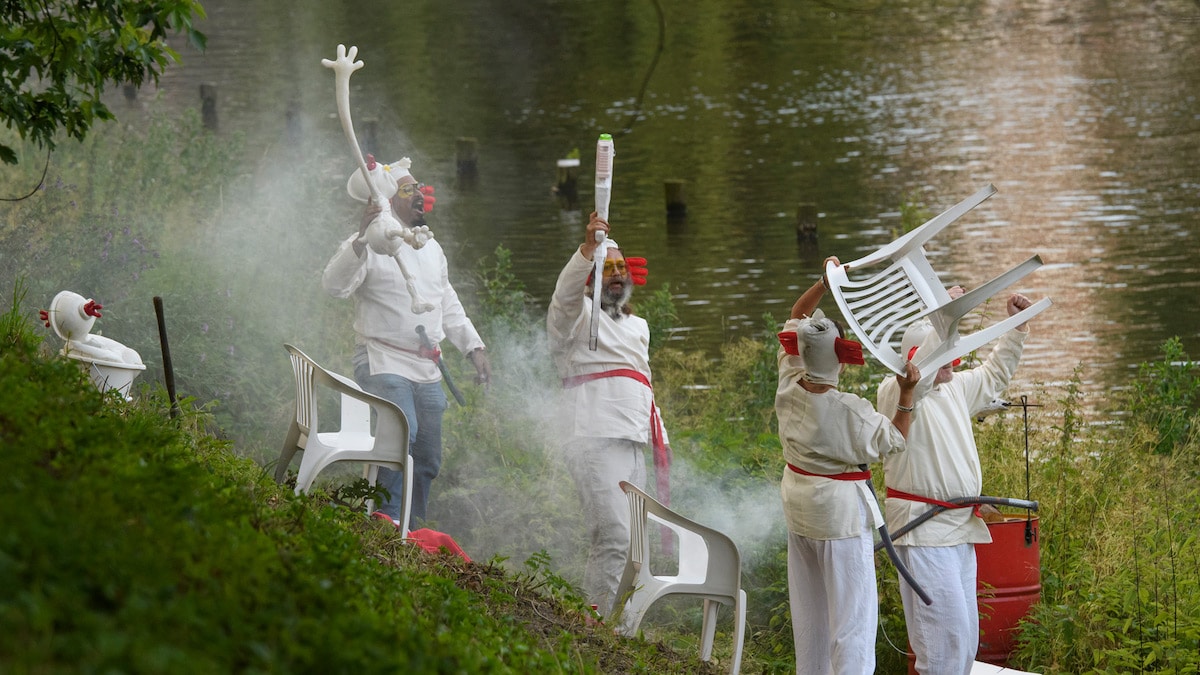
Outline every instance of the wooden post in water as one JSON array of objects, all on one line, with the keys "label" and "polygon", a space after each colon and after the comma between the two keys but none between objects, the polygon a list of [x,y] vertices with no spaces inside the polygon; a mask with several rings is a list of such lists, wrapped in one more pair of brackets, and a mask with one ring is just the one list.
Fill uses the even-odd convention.
[{"label": "wooden post in water", "polygon": [[456,141],[456,161],[457,173],[462,177],[472,177],[477,173],[478,151],[478,142],[476,138],[470,137],[459,137]]},{"label": "wooden post in water", "polygon": [[818,239],[817,216],[817,208],[815,204],[810,202],[800,202],[797,207],[795,229],[798,243],[815,243]]},{"label": "wooden post in water", "polygon": [[579,209],[578,192],[578,175],[581,161],[577,158],[558,159],[556,169],[556,184],[554,190],[559,199],[561,208],[566,211],[574,211]]},{"label": "wooden post in water", "polygon": [[664,181],[665,204],[668,217],[675,218],[686,216],[687,212],[687,207],[684,189],[686,181],[679,179],[668,179]]},{"label": "wooden post in water", "polygon": [[204,83],[200,85],[200,95],[202,103],[202,121],[204,128],[210,131],[217,131],[218,127],[217,102],[217,92],[216,85],[212,83]]}]

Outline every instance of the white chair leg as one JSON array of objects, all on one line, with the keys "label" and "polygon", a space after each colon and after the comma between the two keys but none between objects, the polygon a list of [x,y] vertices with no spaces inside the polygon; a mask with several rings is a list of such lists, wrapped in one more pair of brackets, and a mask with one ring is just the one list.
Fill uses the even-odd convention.
[{"label": "white chair leg", "polygon": [[715,636],[717,621],[717,612],[720,603],[709,599],[704,599],[703,605],[702,639],[700,660],[706,661],[710,661]]},{"label": "white chair leg", "polygon": [[731,675],[738,675],[740,671],[744,642],[747,605],[747,596],[745,590],[740,589],[734,610],[734,620],[735,624],[734,633],[734,650],[731,669],[730,671]]},{"label": "white chair leg", "polygon": [[[364,477],[371,486],[375,486],[377,482],[378,470],[378,465],[368,464],[364,468]],[[368,498],[365,504],[368,516],[376,511],[374,498]]]}]

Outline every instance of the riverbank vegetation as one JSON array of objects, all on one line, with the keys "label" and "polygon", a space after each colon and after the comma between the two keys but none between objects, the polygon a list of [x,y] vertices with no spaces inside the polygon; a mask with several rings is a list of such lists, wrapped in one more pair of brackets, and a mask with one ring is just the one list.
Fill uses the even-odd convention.
[{"label": "riverbank vegetation", "polygon": [[[8,286],[1,345],[0,449],[5,463],[0,588],[25,589],[0,599],[0,662],[6,672],[66,672],[113,667],[140,672],[260,671],[559,672],[705,672],[697,661],[698,606],[667,601],[642,625],[650,642],[621,640],[588,624],[577,591],[584,551],[577,501],[550,434],[556,381],[542,341],[544,314],[512,273],[513,254],[501,246],[485,261],[452,261],[454,281],[491,350],[496,379],[489,391],[465,385],[469,403],[446,414],[446,461],[430,502],[431,526],[453,535],[478,564],[416,553],[358,509],[351,472],[329,471],[312,497],[299,498],[268,480],[289,415],[293,385],[282,343],[291,341],[335,371],[348,372],[350,307],[319,292],[319,270],[356,211],[340,197],[343,179],[318,145],[279,176],[278,162],[247,166],[236,142],[206,136],[194,115],[118,129],[60,153],[40,195],[0,210],[0,277]],[[1106,402],[1083,401],[1077,381],[1009,393],[1041,407],[1010,408],[977,424],[987,494],[1039,500],[1042,601],[1024,625],[1012,665],[1045,673],[1195,672],[1200,662],[1200,573],[1197,513],[1199,371],[1175,340],[1167,342],[1161,360],[1147,364]],[[730,533],[743,551],[743,584],[750,596],[744,673],[793,671],[782,522],[778,504],[779,452],[773,417],[775,317],[764,317],[761,335],[728,343],[716,359],[675,342],[654,342],[655,392],[670,428],[674,455],[672,505],[686,516]],[[96,328],[139,351],[149,367],[135,385],[133,404],[96,393],[32,319],[62,289],[75,290],[107,306]],[[894,570],[881,554],[880,672],[905,672],[904,629]],[[163,296],[183,416],[169,418],[152,302]],[[641,288],[636,299],[659,337],[668,334],[674,316],[668,286]],[[870,398],[883,372],[856,368],[842,385]],[[719,664],[729,663],[729,618],[725,611],[714,651]],[[456,354],[447,354],[452,373],[464,384],[470,367]],[[1122,412],[1104,425],[1090,418],[1095,407]]]}]

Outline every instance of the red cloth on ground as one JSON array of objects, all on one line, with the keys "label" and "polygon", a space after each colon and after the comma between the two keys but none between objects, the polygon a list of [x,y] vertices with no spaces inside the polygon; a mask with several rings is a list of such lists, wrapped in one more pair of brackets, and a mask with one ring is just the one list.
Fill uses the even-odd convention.
[{"label": "red cloth on ground", "polygon": [[460,557],[466,561],[471,562],[469,557],[454,540],[450,535],[426,528],[410,531],[408,539],[428,553],[439,554],[444,549]]}]

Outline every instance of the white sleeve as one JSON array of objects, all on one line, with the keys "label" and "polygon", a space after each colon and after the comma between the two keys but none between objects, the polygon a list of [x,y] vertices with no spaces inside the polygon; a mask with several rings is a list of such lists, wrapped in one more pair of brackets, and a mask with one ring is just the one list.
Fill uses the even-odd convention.
[{"label": "white sleeve", "polygon": [[547,329],[551,341],[559,344],[572,341],[584,323],[584,286],[588,275],[594,268],[592,261],[588,261],[577,249],[559,275],[547,313]]},{"label": "white sleeve", "polygon": [[1023,351],[1023,345],[1029,333],[1016,330],[1010,330],[1002,336],[988,355],[983,364],[956,376],[962,380],[964,394],[969,410],[977,410],[1005,391],[1020,361]]},{"label": "white sleeve", "polygon": [[343,299],[347,298],[363,283],[366,273],[366,259],[369,254],[366,250],[361,258],[355,254],[352,244],[359,237],[355,233],[342,242],[333,256],[327,264],[322,276],[322,284],[326,291],[335,297]]},{"label": "white sleeve", "polygon": [[450,283],[448,275],[448,266],[444,255],[441,261],[441,283],[443,288],[442,301],[442,318],[443,330],[450,341],[464,355],[476,349],[485,347],[484,343],[473,324],[467,315],[455,290]]}]

